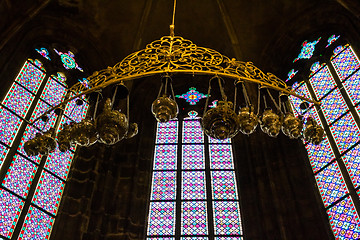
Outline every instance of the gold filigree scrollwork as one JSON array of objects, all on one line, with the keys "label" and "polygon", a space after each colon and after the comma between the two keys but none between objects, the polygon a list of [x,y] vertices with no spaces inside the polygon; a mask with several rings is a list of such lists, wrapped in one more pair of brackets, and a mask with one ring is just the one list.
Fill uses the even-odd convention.
[{"label": "gold filigree scrollwork", "polygon": [[81,95],[90,93],[104,88],[110,85],[147,76],[165,73],[187,73],[192,74],[215,75],[221,76],[227,78],[232,78],[238,81],[244,81],[253,82],[278,91],[295,96],[301,99],[317,104],[320,104],[313,100],[300,95],[294,91],[272,73],[264,73],[251,62],[244,62],[231,59],[212,49],[197,46],[189,40],[183,38],[178,36],[173,37],[169,36],[165,36],[160,39],[154,41],[146,46],[146,48],[131,54],[126,57],[114,66],[95,72],[87,78],[88,84],[84,85],[80,82],[72,86],[70,90],[77,95],[74,96],[54,107],[55,108],[65,104],[69,101]]},{"label": "gold filigree scrollwork", "polygon": [[146,76],[164,73],[185,73],[198,74],[217,75],[243,81],[253,82],[300,98],[317,104],[314,100],[305,98],[292,90],[280,79],[271,73],[264,73],[251,62],[244,62],[231,59],[212,49],[197,46],[189,40],[183,38],[178,36],[173,37],[169,36],[165,36],[160,39],[154,41],[146,46],[146,48],[129,55],[114,66],[94,73],[88,77],[88,82],[92,89],[88,89],[80,83],[74,85],[71,90],[76,93],[88,93],[119,82],[140,78]]},{"label": "gold filigree scrollwork", "polygon": [[87,78],[87,84],[78,83],[69,88],[75,95],[46,112],[46,113],[64,104],[81,95],[97,91],[110,85],[131,80],[153,75],[165,73],[181,73],[211,75],[217,75],[226,78],[231,78],[237,81],[243,81],[252,82],[288,94],[295,96],[303,100],[317,104],[319,103],[311,99],[305,97],[296,92],[286,85],[286,83],[271,73],[264,73],[251,62],[246,62],[235,60],[223,55],[217,51],[212,49],[198,46],[188,40],[178,36],[173,37],[169,36],[165,36],[160,39],[154,41],[147,45],[145,49],[132,53],[114,66],[95,72]]}]

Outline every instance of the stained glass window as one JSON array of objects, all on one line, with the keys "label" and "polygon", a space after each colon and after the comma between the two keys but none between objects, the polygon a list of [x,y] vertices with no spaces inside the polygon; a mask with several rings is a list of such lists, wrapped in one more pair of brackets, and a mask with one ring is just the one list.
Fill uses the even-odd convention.
[{"label": "stained glass window", "polygon": [[37,186],[32,202],[38,206],[55,215],[57,211],[64,186],[65,185],[63,181],[57,178],[49,173],[45,171],[43,171]]},{"label": "stained glass window", "polygon": [[331,93],[326,96],[321,102],[321,108],[323,111],[328,124],[330,124],[337,119],[348,110],[348,108],[341,94],[339,89],[334,89]]},{"label": "stained glass window", "polygon": [[356,212],[353,202],[349,196],[331,208],[327,210],[328,216],[329,214],[330,224],[334,232],[338,239],[359,239],[360,235],[360,223],[358,214]]},{"label": "stained glass window", "polygon": [[[0,104],[0,164],[1,170],[4,174],[0,186],[0,239],[48,239],[59,207],[61,197],[70,168],[74,152],[70,151],[62,153],[57,150],[47,156],[27,156],[24,150],[24,144],[28,140],[55,126],[58,116],[53,111],[47,114],[47,121],[39,120],[35,122],[43,113],[59,103],[64,99],[68,91],[66,85],[66,79],[62,73],[50,76],[40,61],[28,59],[21,69],[14,82]],[[67,104],[65,111],[73,120],[79,121],[85,117],[88,106],[87,102],[78,107],[76,99]],[[45,52],[46,48],[39,48],[37,52],[47,59],[49,52]]]},{"label": "stained glass window", "polygon": [[359,129],[356,124],[355,121],[350,113],[347,113],[346,115],[337,121],[332,125],[331,124],[330,129],[333,135],[339,149],[342,154],[345,151],[360,140],[360,133]]},{"label": "stained glass window", "polygon": [[0,144],[0,170],[2,166],[2,164],[8,152],[9,148],[8,148],[4,145]]},{"label": "stained glass window", "polygon": [[35,96],[27,90],[16,83],[14,83],[10,89],[7,95],[3,101],[3,105],[17,114],[17,115],[24,118],[29,108],[31,103],[33,100]]},{"label": "stained glass window", "polygon": [[[349,46],[343,50],[337,55],[333,57],[331,61],[341,81],[342,80],[343,80],[351,74],[360,67],[360,62],[353,49]],[[335,49],[333,54],[337,54],[337,49]]]},{"label": "stained glass window", "polygon": [[348,78],[344,83],[343,81],[343,85],[353,104],[354,105],[358,104],[360,101],[360,71],[356,71],[353,75]]},{"label": "stained glass window", "polygon": [[26,216],[25,221],[20,233],[19,240],[26,239],[45,239],[43,240],[49,239],[49,238],[54,220],[54,218],[38,209],[32,206],[31,206]]},{"label": "stained glass window", "polygon": [[190,105],[194,105],[202,99],[207,97],[207,95],[199,92],[194,87],[190,87],[192,88],[189,88],[189,91],[181,95],[176,95],[177,98],[182,98],[186,100]]},{"label": "stained glass window", "polygon": [[191,201],[187,202],[182,202],[182,206],[181,207],[182,211],[181,222],[181,234],[184,235],[206,235],[208,234],[207,227],[207,211],[206,202],[202,201],[198,201],[194,202]]},{"label": "stained glass window", "polygon": [[[238,190],[234,168],[231,140],[218,140],[210,138],[205,138],[195,111],[189,111],[189,117],[180,120],[167,123],[158,123],[155,147],[149,210],[147,232],[147,240],[156,239],[166,239],[165,237],[187,240],[216,238],[231,239],[241,239],[242,235],[241,218],[239,204]],[[178,137],[178,131],[181,131],[182,135]]]},{"label": "stained glass window", "polygon": [[35,175],[37,168],[37,166],[19,155],[16,155],[8,170],[6,175],[2,183],[2,185],[12,191],[21,196],[25,198],[29,192],[30,186]]},{"label": "stained glass window", "polygon": [[315,176],[323,200],[326,207],[330,205],[348,192],[343,178],[340,171],[338,164],[335,162],[331,164],[331,165],[320,172]]},{"label": "stained glass window", "polygon": [[335,159],[335,155],[330,145],[329,141],[327,137],[325,137],[325,139],[320,143],[322,144],[317,145],[309,143],[305,146],[308,152],[309,159],[314,172],[316,173],[318,171],[322,168],[324,167],[333,160]]},{"label": "stained glass window", "polygon": [[317,72],[317,73],[310,78],[310,82],[313,87],[314,91],[316,95],[317,99],[320,99],[331,90],[336,86],[336,84],[330,72],[329,68],[326,66],[322,68]]},{"label": "stained glass window", "polygon": [[0,106],[0,131],[1,133],[0,138],[1,142],[11,146],[19,128],[22,122],[20,118],[6,109]]},{"label": "stained glass window", "polygon": [[356,147],[352,149],[342,156],[342,158],[345,164],[350,176],[353,183],[355,187],[356,188],[360,186],[360,145],[357,145]]},{"label": "stained glass window", "polygon": [[[360,111],[359,99],[360,93],[359,83],[360,65],[359,60],[352,48],[348,45],[334,47],[332,58],[321,64],[317,62],[311,65],[310,71],[312,72],[308,83],[304,83],[300,85],[302,89],[308,88],[311,97],[322,101],[319,107],[313,107],[304,113],[304,117],[312,116],[326,129],[328,134],[320,145],[315,145],[308,143],[305,146],[307,150],[311,166],[333,231],[336,239],[358,239],[360,235],[360,224],[358,214],[352,200],[360,195],[360,160],[359,156],[360,142],[360,122],[357,121]],[[301,113],[298,108],[302,100],[292,97],[290,97],[295,110]],[[333,35],[328,38],[326,47],[336,43],[339,36]],[[325,48],[324,47],[323,52],[319,50],[319,55],[331,50]],[[358,189],[356,195],[354,189]],[[353,108],[354,104],[357,112]],[[296,88],[300,89],[299,84]],[[358,210],[360,206],[356,206]]]},{"label": "stained glass window", "polygon": [[293,62],[295,62],[299,60],[300,59],[308,59],[312,57],[315,49],[316,44],[320,41],[321,37],[316,40],[312,42],[309,42],[306,40],[302,43],[302,47],[301,51],[298,56],[299,57],[295,58]]},{"label": "stained glass window", "polygon": [[150,205],[148,223],[148,235],[174,235],[175,233],[175,202],[151,202]]},{"label": "stained glass window", "polygon": [[20,216],[20,213],[24,204],[24,202],[17,197],[5,190],[1,189],[0,190],[0,234],[3,236],[10,238],[12,235],[17,222]]}]

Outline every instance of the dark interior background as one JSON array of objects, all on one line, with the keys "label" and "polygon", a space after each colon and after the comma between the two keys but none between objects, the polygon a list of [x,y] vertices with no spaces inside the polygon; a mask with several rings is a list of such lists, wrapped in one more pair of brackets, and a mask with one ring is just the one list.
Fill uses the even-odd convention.
[{"label": "dark interior background", "polygon": [[[34,47],[64,45],[75,54],[78,63],[89,73],[114,65],[130,53],[143,48],[149,43],[169,33],[173,4],[170,0],[37,0],[29,1],[3,0],[0,4],[0,95],[4,95],[24,62],[32,53]],[[191,40],[197,45],[215,49],[225,55],[244,61],[251,61],[265,72],[271,72],[285,80],[293,60],[299,53],[301,43],[307,39],[312,40],[323,35],[338,34],[351,43],[356,52],[360,53],[360,2],[356,0],[274,0],[270,1],[258,0],[178,0],[175,24],[175,34]],[[150,172],[154,143],[155,121],[150,111],[151,103],[155,98],[161,81],[155,77],[133,82],[131,92],[131,118],[139,124],[139,135],[110,147],[97,144],[88,149],[79,148],[71,170],[51,239],[98,239],[117,240],[144,239],[150,183]],[[300,140],[290,140],[281,134],[275,139],[266,136],[259,130],[251,136],[237,135],[233,141],[240,188],[242,214],[245,237],[250,240],[281,239],[334,239],[303,147]],[[176,95],[193,86],[205,93],[208,80],[187,77],[174,82]]]}]

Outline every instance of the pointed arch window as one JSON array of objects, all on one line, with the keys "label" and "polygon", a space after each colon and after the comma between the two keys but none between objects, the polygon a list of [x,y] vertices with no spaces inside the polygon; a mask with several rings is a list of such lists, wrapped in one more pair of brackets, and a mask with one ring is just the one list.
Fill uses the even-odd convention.
[{"label": "pointed arch window", "polygon": [[205,137],[201,129],[199,120],[196,112],[192,111],[187,118],[157,124],[157,131],[152,176],[152,182],[148,217],[147,234],[147,240],[162,240],[167,239],[178,240],[205,239],[228,240],[243,239],[243,234],[239,202],[236,172],[234,170],[232,147],[230,140],[221,141]]},{"label": "pointed arch window", "polygon": [[[298,98],[291,97],[293,108],[297,114],[303,114],[305,118],[311,115],[323,126],[326,132],[326,138],[319,146],[308,143],[305,145],[317,185],[331,226],[336,239],[358,239],[360,235],[360,222],[359,218],[360,208],[359,194],[360,190],[359,180],[360,176],[360,137],[359,100],[360,62],[353,48],[343,40],[340,36],[332,35],[325,41],[321,42],[313,49],[316,53],[313,58],[299,63],[294,68],[300,68],[304,72],[293,77],[289,82],[297,91],[305,96],[311,97],[321,102],[320,106],[310,106],[306,111],[299,108],[301,102]],[[310,64],[310,74],[305,81],[299,83],[295,80],[306,77],[306,64]]]},{"label": "pointed arch window", "polygon": [[[55,55],[52,51],[46,48],[34,49],[42,60],[28,59],[24,64],[10,89],[0,104],[0,229],[0,239],[48,239],[56,216],[75,149],[64,154],[58,150],[46,156],[39,156],[31,157],[27,156],[23,149],[24,143],[29,139],[34,137],[37,133],[44,132],[54,127],[57,121],[66,122],[81,120],[86,113],[88,107],[86,103],[80,106],[76,105],[74,100],[68,103],[61,120],[54,112],[48,114],[46,122],[41,120],[30,123],[49,109],[64,100],[65,96],[73,94],[69,92],[64,73],[49,74],[44,65],[60,66],[53,61],[60,61],[61,59],[56,60]],[[66,69],[59,69],[60,72]]]}]

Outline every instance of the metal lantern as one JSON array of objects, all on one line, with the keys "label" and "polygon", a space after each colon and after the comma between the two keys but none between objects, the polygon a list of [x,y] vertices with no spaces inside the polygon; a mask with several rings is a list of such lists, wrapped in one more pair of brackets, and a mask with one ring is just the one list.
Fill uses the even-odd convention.
[{"label": "metal lantern", "polygon": [[275,113],[272,109],[267,108],[263,113],[260,119],[260,126],[263,132],[272,137],[276,137],[279,133],[281,128],[281,123],[280,116]]},{"label": "metal lantern", "polygon": [[127,133],[125,137],[127,139],[131,138],[138,134],[138,124],[136,123],[130,123],[129,126],[129,128]]},{"label": "metal lantern", "polygon": [[57,145],[55,140],[52,136],[55,129],[51,128],[49,130],[42,134],[38,132],[34,138],[27,141],[24,146],[24,150],[28,156],[35,156],[39,154],[43,155],[47,155],[55,150]]},{"label": "metal lantern", "polygon": [[89,117],[87,117],[78,123],[74,123],[70,131],[70,136],[73,142],[81,146],[83,146],[87,147],[92,145],[96,142],[98,138],[98,134],[97,134],[94,121]]},{"label": "metal lantern", "polygon": [[24,150],[27,155],[30,156],[35,156],[39,154],[39,145],[37,139],[37,137],[41,135],[40,133],[37,133],[35,138],[29,140],[25,142],[24,146]]},{"label": "metal lantern", "polygon": [[303,123],[301,119],[294,116],[294,114],[290,112],[287,112],[285,115],[284,119],[283,124],[281,127],[281,129],[284,134],[285,135],[292,139],[295,139],[301,136],[303,125]]},{"label": "metal lantern", "polygon": [[36,141],[37,140],[39,145],[38,150],[41,155],[47,155],[55,150],[57,145],[55,140],[54,137],[52,137],[54,130],[55,129],[51,128],[43,134],[36,137]]},{"label": "metal lantern", "polygon": [[72,124],[64,124],[62,129],[57,135],[57,140],[59,149],[61,152],[65,152],[70,149],[71,146],[73,141],[72,142],[71,134]]},{"label": "metal lantern", "polygon": [[238,115],[239,119],[240,132],[241,132],[248,135],[254,132],[257,126],[259,121],[257,115],[248,107],[242,107],[240,110]]},{"label": "metal lantern", "polygon": [[[178,113],[178,106],[175,100],[175,97],[170,77],[169,76],[165,76],[162,82],[158,95],[157,99],[152,103],[151,110],[153,114],[158,122],[167,122],[172,119],[176,118],[176,117]],[[169,96],[167,92],[168,86],[169,85],[171,89],[171,93]],[[163,87],[164,88],[164,92],[162,94],[162,92]]]},{"label": "metal lantern", "polygon": [[324,138],[325,133],[323,128],[319,125],[317,123],[312,117],[308,117],[305,126],[304,133],[303,133],[305,140],[313,144],[318,145],[321,143]]},{"label": "metal lantern", "polygon": [[239,125],[240,124],[239,119],[237,115],[233,109],[233,103],[229,101],[219,101],[216,107],[208,110],[204,115],[201,122],[201,125],[205,133],[209,136],[216,139],[221,139],[231,138],[235,136],[238,132],[240,128]]},{"label": "metal lantern", "polygon": [[112,102],[109,97],[105,102],[103,111],[96,119],[96,127],[99,134],[99,138],[100,142],[108,145],[112,145],[118,142],[124,138],[128,132],[129,126],[128,117],[127,119],[126,115],[117,110],[112,110]]}]

